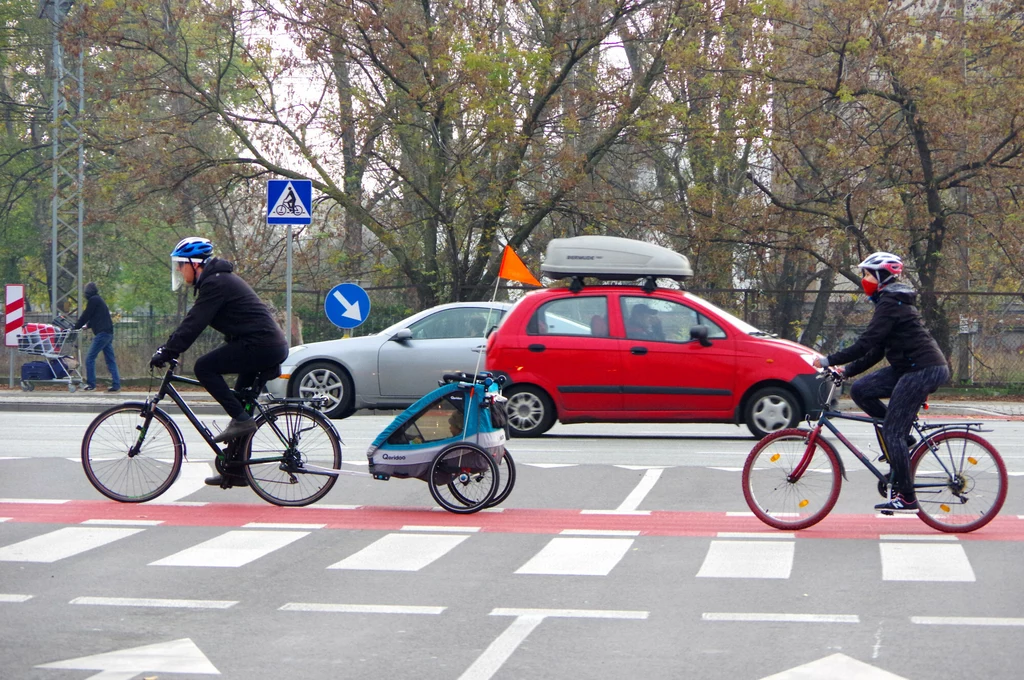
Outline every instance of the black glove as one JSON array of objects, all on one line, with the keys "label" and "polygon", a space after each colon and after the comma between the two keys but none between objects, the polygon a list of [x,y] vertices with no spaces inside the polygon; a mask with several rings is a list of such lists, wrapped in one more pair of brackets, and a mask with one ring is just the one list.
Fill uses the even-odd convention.
[{"label": "black glove", "polygon": [[177,353],[171,351],[162,345],[152,356],[149,364],[151,368],[162,368],[169,361],[178,357]]}]

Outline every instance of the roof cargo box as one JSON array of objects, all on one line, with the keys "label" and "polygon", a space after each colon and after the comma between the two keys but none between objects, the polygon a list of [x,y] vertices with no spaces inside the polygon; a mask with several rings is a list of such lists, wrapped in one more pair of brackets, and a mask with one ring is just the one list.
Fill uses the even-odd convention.
[{"label": "roof cargo box", "polygon": [[551,240],[547,248],[545,260],[541,266],[542,272],[552,278],[591,277],[606,280],[630,280],[642,278],[668,278],[681,281],[694,275],[687,257],[662,246],[625,238],[593,235]]}]

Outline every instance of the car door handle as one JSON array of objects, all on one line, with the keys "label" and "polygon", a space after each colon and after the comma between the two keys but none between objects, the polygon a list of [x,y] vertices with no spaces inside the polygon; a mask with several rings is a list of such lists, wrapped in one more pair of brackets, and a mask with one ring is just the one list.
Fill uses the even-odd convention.
[{"label": "car door handle", "polygon": [[546,350],[546,346],[542,344],[530,344],[527,349],[531,352],[542,352]]},{"label": "car door handle", "polygon": [[485,345],[480,345],[476,347],[474,347],[472,351],[476,353],[483,353],[487,350]]},{"label": "car door handle", "polygon": [[641,346],[635,346],[630,349],[630,352],[635,355],[644,355],[648,353],[648,348]]}]

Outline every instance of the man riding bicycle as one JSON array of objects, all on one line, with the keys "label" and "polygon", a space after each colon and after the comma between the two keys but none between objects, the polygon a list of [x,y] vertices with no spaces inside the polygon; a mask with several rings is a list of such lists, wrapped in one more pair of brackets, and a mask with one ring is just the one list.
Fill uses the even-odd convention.
[{"label": "man riding bicycle", "polygon": [[[852,345],[821,359],[813,360],[816,368],[848,364],[841,372],[849,378],[870,368],[884,357],[890,364],[852,383],[850,394],[855,403],[871,417],[884,420],[882,432],[888,459],[893,473],[893,487],[888,501],[874,507],[880,511],[917,512],[918,505],[911,477],[908,441],[910,431],[918,410],[929,394],[948,381],[950,375],[946,358],[924,325],[915,304],[917,293],[908,285],[896,282],[904,270],[901,258],[888,252],[875,252],[858,265],[862,272],[862,288],[876,308],[867,328]],[[889,398],[888,408],[881,402],[882,398]]]},{"label": "man riding bicycle", "polygon": [[[195,377],[223,408],[231,418],[229,425],[215,438],[215,442],[224,442],[245,436],[256,429],[256,423],[224,380],[223,374],[238,374],[236,390],[250,387],[261,372],[276,367],[287,357],[289,349],[283,333],[266,306],[247,283],[233,273],[234,264],[212,256],[213,245],[207,238],[191,237],[181,240],[171,253],[172,275],[172,290],[177,290],[183,282],[194,287],[195,303],[177,328],[151,358],[150,367],[161,367],[187,350],[208,325],[224,335],[226,343],[196,360],[194,367]],[[218,474],[205,480],[207,484],[215,486],[246,485],[244,477],[229,475],[227,479]]]}]

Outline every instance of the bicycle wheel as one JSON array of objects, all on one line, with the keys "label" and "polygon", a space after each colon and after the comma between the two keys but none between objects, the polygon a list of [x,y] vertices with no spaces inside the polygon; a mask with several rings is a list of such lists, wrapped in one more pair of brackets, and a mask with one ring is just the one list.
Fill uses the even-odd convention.
[{"label": "bicycle wheel", "polygon": [[246,477],[255,493],[268,502],[281,506],[304,506],[319,500],[331,490],[337,479],[335,475],[317,474],[306,470],[307,465],[332,470],[341,470],[342,456],[340,440],[330,421],[318,412],[303,406],[290,404],[271,407],[258,417],[256,429],[246,443],[242,457]]},{"label": "bicycle wheel", "polygon": [[167,414],[155,408],[148,428],[144,428],[144,407],[140,404],[126,404],[111,408],[97,416],[88,427],[82,442],[81,455],[84,471],[91,484],[104,496],[120,502],[145,502],[158,497],[172,485],[180,471],[185,450],[177,429]]},{"label": "bicycle wheel", "polygon": [[427,479],[431,495],[442,508],[456,514],[467,514],[476,512],[488,506],[495,496],[499,482],[499,474],[497,466],[492,457],[480,447],[467,442],[459,442],[450,445],[441,450],[432,462]]},{"label": "bicycle wheel", "polygon": [[500,488],[496,492],[492,500],[488,503],[487,507],[493,507],[498,505],[504,501],[511,492],[515,484],[516,478],[516,470],[514,461],[511,455],[506,448],[501,459],[497,464]]},{"label": "bicycle wheel", "polygon": [[[499,487],[492,500],[488,503],[486,507],[495,507],[506,499],[514,486],[516,478],[516,468],[510,453],[506,449],[497,464]],[[472,505],[476,501],[462,496],[459,483],[453,481],[449,486],[449,491],[464,505]]]},{"label": "bicycle wheel", "polygon": [[911,463],[915,489],[920,509],[917,516],[928,525],[943,532],[964,533],[983,527],[997,515],[1005,500],[1008,487],[1007,471],[1000,455],[990,443],[974,433],[962,431],[940,433],[927,439],[914,452]]},{"label": "bicycle wheel", "polygon": [[835,451],[830,443],[820,437],[816,440],[810,464],[798,480],[790,482],[790,476],[801,462],[807,450],[809,431],[798,429],[784,429],[768,435],[752,448],[744,465],[742,476],[743,493],[749,507],[760,520],[772,527],[787,530],[796,530],[809,527],[823,519],[835,505],[841,488],[841,466]]}]

